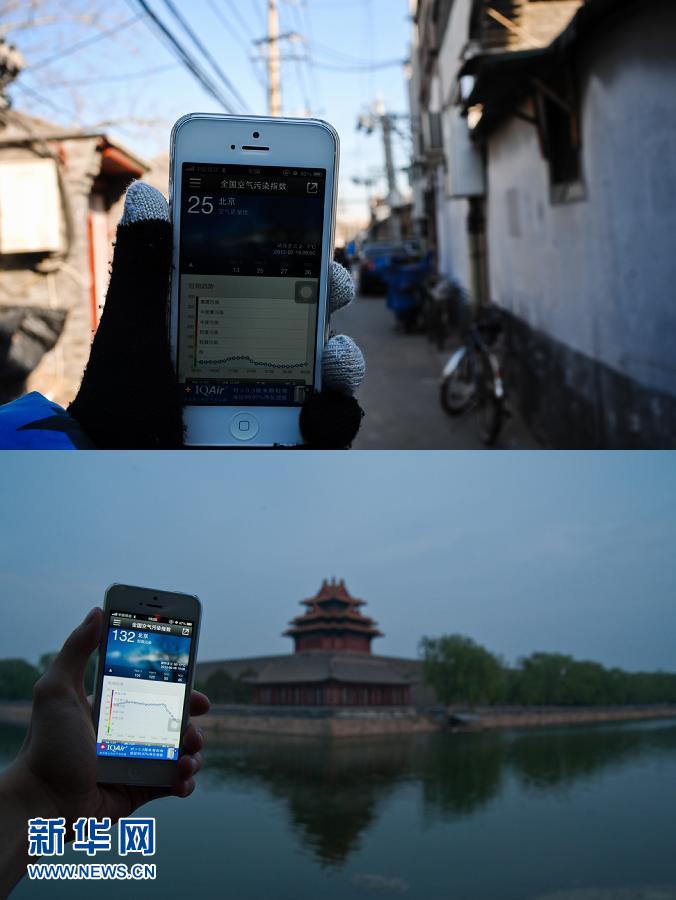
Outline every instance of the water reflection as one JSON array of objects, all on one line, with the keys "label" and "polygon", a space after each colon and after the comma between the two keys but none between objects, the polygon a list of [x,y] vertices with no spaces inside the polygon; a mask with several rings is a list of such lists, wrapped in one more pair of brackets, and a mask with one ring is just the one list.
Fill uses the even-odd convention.
[{"label": "water reflection", "polygon": [[676,756],[676,725],[669,723],[644,724],[526,732],[411,736],[365,740],[309,741],[305,739],[237,735],[210,742],[208,761],[212,778],[241,785],[256,784],[286,803],[290,822],[304,844],[323,866],[340,867],[360,845],[360,839],[381,814],[389,795],[405,781],[421,786],[426,820],[454,821],[469,816],[498,798],[509,775],[532,791],[566,790],[579,781],[644,756],[653,760],[656,754]]},{"label": "water reflection", "polygon": [[453,820],[467,816],[484,806],[499,793],[505,774],[506,743],[502,735],[496,732],[474,734],[439,735],[421,743],[411,761],[414,777],[421,782],[426,815],[448,820]]},{"label": "water reflection", "polygon": [[510,741],[507,764],[516,772],[524,786],[535,789],[548,789],[554,787],[567,787],[583,779],[595,777],[599,772],[618,767],[641,756],[653,760],[660,756],[674,756],[676,752],[676,724],[666,721],[659,723],[636,723],[619,726],[584,727],[527,733],[514,738]]},{"label": "water reflection", "polygon": [[[318,740],[250,735],[210,736],[207,746],[207,766],[199,795],[226,794],[228,787],[266,794],[285,810],[287,821],[302,848],[324,869],[337,872],[359,851],[365,837],[382,817],[396,815],[388,805],[402,787],[411,786],[410,803],[422,803],[423,820],[426,824],[457,822],[488,808],[505,795],[508,784],[541,796],[571,791],[580,783],[632,764],[654,767],[667,758],[676,759],[676,722],[657,722],[516,732],[387,737],[364,740]],[[24,729],[5,725],[0,726],[0,760],[9,761],[20,747]]]},{"label": "water reflection", "polygon": [[275,797],[287,802],[292,826],[300,835],[301,843],[310,848],[323,865],[338,866],[359,846],[359,838],[377,817],[383,800],[411,772],[411,760],[415,752],[414,738],[406,737],[392,741],[311,741],[289,737],[277,737],[273,740],[266,736],[236,735],[210,744],[208,762],[212,778],[262,785]]}]

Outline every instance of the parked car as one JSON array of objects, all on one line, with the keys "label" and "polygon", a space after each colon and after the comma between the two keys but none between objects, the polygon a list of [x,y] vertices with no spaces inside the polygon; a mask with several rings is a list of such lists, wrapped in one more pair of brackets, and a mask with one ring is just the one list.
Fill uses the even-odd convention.
[{"label": "parked car", "polygon": [[419,259],[421,255],[421,249],[415,241],[407,241],[398,243],[382,241],[364,243],[362,247],[359,268],[359,281],[360,291],[364,293],[375,292],[384,292],[387,287],[386,275],[394,259],[401,260],[412,260]]}]

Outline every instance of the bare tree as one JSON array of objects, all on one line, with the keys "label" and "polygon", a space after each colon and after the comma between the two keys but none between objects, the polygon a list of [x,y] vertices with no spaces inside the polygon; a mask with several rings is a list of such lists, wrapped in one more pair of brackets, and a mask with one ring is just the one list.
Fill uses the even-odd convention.
[{"label": "bare tree", "polygon": [[[142,29],[139,14],[135,14],[119,0],[71,0],[66,4],[57,0],[0,0],[0,35],[19,48],[25,60],[25,69],[12,85],[11,94],[22,108],[43,118],[57,119],[61,124],[92,129],[113,128],[128,136],[147,135],[149,131],[165,132],[169,120],[157,116],[156,110],[144,107],[143,91],[138,88],[144,81],[176,65],[171,63],[149,65],[149,54],[161,53],[160,49]],[[120,70],[119,58],[129,60],[130,71]]]}]

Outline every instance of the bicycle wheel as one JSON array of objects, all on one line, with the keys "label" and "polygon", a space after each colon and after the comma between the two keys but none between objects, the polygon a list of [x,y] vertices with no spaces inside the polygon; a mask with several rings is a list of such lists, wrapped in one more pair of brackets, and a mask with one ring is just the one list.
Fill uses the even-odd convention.
[{"label": "bicycle wheel", "polygon": [[503,423],[504,415],[503,398],[496,396],[494,371],[488,353],[482,353],[479,358],[479,370],[477,380],[476,402],[474,411],[478,435],[484,446],[494,446],[497,440]]},{"label": "bicycle wheel", "polygon": [[456,369],[443,379],[440,389],[440,402],[445,411],[451,415],[459,415],[466,411],[472,404],[476,395],[476,386],[474,376],[474,354],[468,350],[463,357]]}]

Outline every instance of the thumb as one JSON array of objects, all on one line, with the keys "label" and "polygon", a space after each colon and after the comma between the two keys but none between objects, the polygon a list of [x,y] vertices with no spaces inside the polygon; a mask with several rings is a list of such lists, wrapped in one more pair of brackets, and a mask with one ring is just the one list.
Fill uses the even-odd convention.
[{"label": "thumb", "polygon": [[93,651],[97,648],[101,635],[103,620],[103,610],[97,607],[90,611],[84,620],[69,636],[52,664],[52,674],[70,681],[77,687],[82,687],[86,665]]},{"label": "thumb", "polygon": [[105,304],[78,395],[68,409],[98,448],[105,449],[155,449],[180,446],[182,442],[181,408],[172,368],[166,322],[172,242],[167,202],[160,192],[144,182],[134,182],[127,190],[123,215],[118,227],[110,280]]}]

